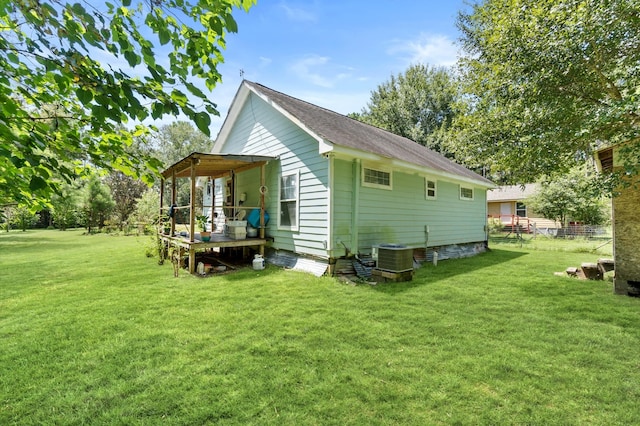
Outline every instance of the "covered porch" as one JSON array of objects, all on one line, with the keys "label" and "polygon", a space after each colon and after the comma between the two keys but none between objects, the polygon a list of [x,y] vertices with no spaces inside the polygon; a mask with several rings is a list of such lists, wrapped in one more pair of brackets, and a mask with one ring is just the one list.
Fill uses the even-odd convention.
[{"label": "covered porch", "polygon": [[[160,204],[160,216],[165,222],[168,229],[164,229],[163,223],[160,224],[159,235],[163,243],[168,247],[180,248],[189,254],[188,268],[190,273],[194,273],[196,269],[196,252],[216,248],[247,247],[257,247],[260,254],[264,254],[264,247],[266,243],[265,232],[265,206],[264,191],[260,191],[259,205],[255,206],[242,205],[236,202],[235,197],[231,197],[229,202],[224,203],[224,210],[229,212],[232,219],[236,211],[250,209],[259,209],[259,223],[257,235],[244,238],[235,238],[219,232],[212,232],[209,242],[196,237],[196,218],[200,215],[197,211],[196,200],[196,186],[198,178],[207,178],[212,180],[222,178],[228,178],[233,189],[236,175],[248,170],[260,168],[260,188],[265,188],[265,167],[268,162],[277,159],[273,157],[250,155],[213,154],[199,153],[195,152],[180,160],[161,173]],[[177,179],[190,179],[190,187],[189,205],[177,206]],[[176,232],[176,216],[175,212],[184,209],[188,210],[187,236],[179,235]],[[203,212],[210,207],[212,218],[216,202],[213,196],[210,205],[202,205]],[[170,199],[165,201],[165,190],[168,183],[170,187]]]}]

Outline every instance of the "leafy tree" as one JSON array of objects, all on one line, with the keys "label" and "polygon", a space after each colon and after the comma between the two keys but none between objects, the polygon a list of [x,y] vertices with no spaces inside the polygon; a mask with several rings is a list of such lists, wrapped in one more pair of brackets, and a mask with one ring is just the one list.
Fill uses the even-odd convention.
[{"label": "leafy tree", "polygon": [[565,226],[568,219],[594,225],[600,225],[606,223],[609,217],[601,192],[598,179],[592,167],[584,166],[574,167],[568,174],[549,176],[540,180],[536,194],[527,200],[527,205],[547,218],[555,220]]},{"label": "leafy tree", "polygon": [[[19,0],[0,2],[0,162],[0,197],[29,202],[46,198],[57,185],[51,176],[58,175],[69,181],[82,169],[67,166],[66,161],[88,160],[97,167],[120,170],[129,174],[140,173],[149,181],[160,163],[149,157],[132,155],[125,150],[135,137],[149,131],[142,125],[123,127],[124,123],[137,122],[181,113],[190,118],[204,134],[209,134],[210,114],[218,114],[215,103],[192,80],[202,81],[210,91],[221,78],[216,66],[223,60],[221,51],[225,46],[225,32],[237,32],[237,25],[232,16],[234,8],[248,9],[256,0],[169,0],[165,1],[123,0],[119,2],[67,2],[63,0]],[[200,110],[187,94],[194,97],[205,109]]]},{"label": "leafy tree", "polygon": [[13,215],[16,205],[15,203],[4,203],[0,205],[0,221],[2,221],[4,230],[8,233],[10,231]]},{"label": "leafy tree", "polygon": [[85,225],[89,234],[92,232],[92,228],[96,227],[101,228],[104,226],[104,222],[107,218],[115,205],[108,186],[102,183],[101,179],[94,173],[88,180],[84,189],[84,193],[82,203],[82,211],[84,218]]},{"label": "leafy tree", "polygon": [[137,199],[141,196],[148,187],[144,182],[137,180],[118,171],[112,171],[106,178],[106,183],[110,189],[111,195],[115,203],[113,211],[119,227],[121,231],[125,223],[136,208]]},{"label": "leafy tree", "polygon": [[24,232],[29,228],[33,227],[39,219],[39,215],[37,213],[33,213],[27,206],[18,206],[14,208],[12,216],[12,220],[14,224],[18,227]]},{"label": "leafy tree", "polygon": [[64,231],[69,227],[76,225],[78,223],[79,215],[79,204],[80,194],[77,185],[64,183],[60,187],[58,191],[51,196],[52,214],[54,223],[59,229]]},{"label": "leafy tree", "polygon": [[195,129],[191,123],[184,121],[178,121],[168,125],[162,126],[154,136],[153,141],[155,152],[155,156],[162,162],[162,166],[166,168],[183,158],[194,152],[210,152],[214,142],[205,134],[197,129]]},{"label": "leafy tree", "polygon": [[457,115],[453,140],[449,148],[470,167],[489,167],[495,179],[513,183],[534,182],[539,176],[568,170],[576,164],[576,157],[583,158],[599,143],[631,142],[626,145],[640,150],[640,98],[637,91],[640,86],[640,17],[637,0],[514,0],[507,2],[499,0],[485,0],[473,5],[469,13],[460,13],[458,21],[464,53],[460,61],[464,93],[461,114]]},{"label": "leafy tree", "polygon": [[149,225],[157,225],[159,218],[159,192],[152,188],[146,190],[138,200],[137,199],[136,207],[133,213],[133,218],[140,223],[145,223]]},{"label": "leafy tree", "polygon": [[446,68],[418,64],[411,66],[404,72],[379,85],[376,90],[371,93],[371,98],[365,109],[360,113],[349,114],[351,117],[408,138],[437,151],[443,152],[442,137],[441,132],[449,126],[454,115],[453,104],[456,98],[457,90],[452,73]]},{"label": "leafy tree", "polygon": [[[213,141],[203,133],[193,127],[189,122],[180,121],[161,127],[155,137],[154,144],[156,151],[156,157],[160,159],[165,169],[166,168],[183,158],[194,152],[202,152],[206,153],[211,151],[213,145]],[[177,205],[185,205],[189,204],[190,192],[190,185],[187,179],[181,179],[177,181]],[[196,201],[201,203],[202,199],[202,189],[197,187]],[[170,197],[167,189],[166,197]],[[185,217],[180,220],[186,220]],[[181,214],[187,211],[182,211]]]}]

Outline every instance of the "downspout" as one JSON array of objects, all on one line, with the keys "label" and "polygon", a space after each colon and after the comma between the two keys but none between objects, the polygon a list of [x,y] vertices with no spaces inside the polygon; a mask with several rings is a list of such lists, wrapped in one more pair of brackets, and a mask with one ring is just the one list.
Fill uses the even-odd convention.
[{"label": "downspout", "polygon": [[327,227],[327,238],[326,247],[328,258],[332,258],[334,249],[334,240],[333,242],[334,234],[333,224],[334,210],[334,191],[331,190],[334,183],[334,162],[333,155],[330,153],[326,155],[328,168],[329,174],[328,172],[327,199],[329,204],[328,208]]},{"label": "downspout", "polygon": [[358,234],[359,226],[359,213],[360,175],[360,169],[361,163],[360,159],[354,159],[352,165],[352,204],[351,227],[351,252],[358,253],[359,249],[359,232]]}]

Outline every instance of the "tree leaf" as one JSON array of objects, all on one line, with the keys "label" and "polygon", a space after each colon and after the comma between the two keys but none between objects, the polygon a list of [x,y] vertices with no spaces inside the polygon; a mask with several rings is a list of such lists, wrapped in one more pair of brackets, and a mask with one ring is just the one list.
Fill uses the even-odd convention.
[{"label": "tree leaf", "polygon": [[138,55],[132,50],[125,50],[124,52],[124,56],[130,66],[133,67],[141,63],[141,59],[139,55]]},{"label": "tree leaf", "polygon": [[199,112],[195,114],[195,123],[199,130],[203,132],[205,135],[209,136],[210,134],[210,129],[209,127],[211,123],[211,119],[209,115],[205,112]]},{"label": "tree leaf", "polygon": [[42,177],[38,176],[32,176],[29,183],[29,189],[32,191],[36,192],[41,190],[47,187],[47,183]]},{"label": "tree leaf", "polygon": [[88,90],[84,90],[83,88],[78,88],[76,91],[76,95],[82,104],[85,105],[89,104],[93,99],[93,94],[92,92]]},{"label": "tree leaf", "polygon": [[236,33],[238,32],[238,28],[237,24],[235,20],[231,14],[227,14],[226,16],[225,14],[225,21],[227,29],[229,32]]},{"label": "tree leaf", "polygon": [[164,28],[159,30],[158,34],[161,45],[166,45],[171,39],[171,33],[165,29]]},{"label": "tree leaf", "polygon": [[11,62],[17,64],[19,63],[19,59],[17,55],[16,54],[12,52],[8,52],[7,55],[7,59]]},{"label": "tree leaf", "polygon": [[187,105],[188,99],[185,94],[175,89],[174,89],[171,94],[171,98],[177,103],[181,106]]}]

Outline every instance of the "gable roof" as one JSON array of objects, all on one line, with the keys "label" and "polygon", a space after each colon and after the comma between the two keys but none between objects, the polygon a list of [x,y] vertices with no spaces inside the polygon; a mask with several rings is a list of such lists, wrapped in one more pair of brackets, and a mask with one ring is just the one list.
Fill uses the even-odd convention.
[{"label": "gable roof", "polygon": [[341,148],[374,154],[384,159],[397,160],[402,163],[455,178],[465,181],[471,181],[483,187],[496,187],[491,181],[448,159],[442,155],[409,139],[392,133],[274,90],[260,84],[244,80],[234,99],[228,115],[218,136],[214,150],[223,144],[244,102],[251,92],[255,94],[277,109],[317,140],[324,145],[325,153]]},{"label": "gable roof", "polygon": [[506,201],[516,201],[523,200],[535,194],[537,188],[536,184],[525,184],[524,187],[520,185],[510,185],[498,187],[487,192],[487,202]]}]

